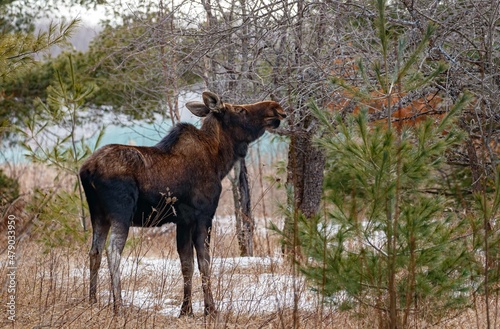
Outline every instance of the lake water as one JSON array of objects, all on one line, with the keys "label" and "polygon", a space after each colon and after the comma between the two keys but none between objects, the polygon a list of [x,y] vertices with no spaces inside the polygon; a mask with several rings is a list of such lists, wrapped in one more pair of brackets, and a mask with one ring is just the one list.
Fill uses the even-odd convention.
[{"label": "lake water", "polygon": [[[125,115],[118,115],[111,113],[105,113],[100,120],[101,124],[97,123],[93,123],[78,129],[75,134],[77,140],[84,136],[87,144],[92,146],[96,144],[98,130],[103,126],[105,130],[98,147],[109,144],[119,144],[149,146],[154,145],[166,135],[172,126],[171,120],[167,117],[156,116],[153,123],[147,123],[144,121],[130,121]],[[279,154],[283,155],[286,151],[286,142],[274,135],[267,133],[256,143],[262,152],[270,161],[275,156]],[[179,102],[181,121],[191,123],[197,126],[201,126],[201,119],[191,114],[184,105],[187,101],[200,100],[200,92],[185,92],[180,99]],[[26,157],[27,151],[19,146],[6,148],[4,147],[0,155],[0,163],[25,163],[29,161]],[[63,129],[59,127],[50,127],[50,135],[66,136],[68,133]],[[50,136],[47,136],[47,140],[40,138],[40,142],[46,145],[51,145]],[[36,149],[36,143],[30,143],[31,147]]]}]

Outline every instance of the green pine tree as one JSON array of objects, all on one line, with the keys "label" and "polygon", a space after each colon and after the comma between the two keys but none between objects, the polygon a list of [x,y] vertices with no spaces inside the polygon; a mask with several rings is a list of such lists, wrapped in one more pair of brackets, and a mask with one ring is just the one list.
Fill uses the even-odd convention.
[{"label": "green pine tree", "polygon": [[311,108],[324,127],[324,134],[317,142],[327,153],[327,169],[325,175],[324,197],[325,207],[324,215],[312,220],[300,219],[298,227],[299,241],[308,261],[302,264],[302,271],[328,300],[344,308],[372,308],[378,315],[378,326],[382,328],[407,328],[413,320],[434,321],[448,311],[466,305],[472,289],[470,259],[471,255],[464,247],[465,223],[451,209],[454,200],[448,196],[438,173],[446,170],[445,151],[456,145],[461,135],[454,129],[453,118],[469,101],[469,95],[460,96],[447,110],[446,116],[437,125],[432,119],[412,127],[403,125],[395,126],[391,121],[392,111],[398,107],[397,99],[410,92],[422,90],[447,70],[440,62],[426,72],[421,72],[420,65],[434,28],[429,24],[418,43],[411,47],[388,22],[386,15],[387,2],[383,0],[377,0],[375,4],[379,16],[374,22],[377,36],[372,43],[380,48],[380,59],[367,68],[360,60],[358,68],[364,82],[364,86],[353,86],[338,78],[333,81],[345,90],[363,109],[363,102],[377,92],[387,119],[386,124],[369,125],[367,107],[357,115],[332,119],[325,112],[312,104]]},{"label": "green pine tree", "polygon": [[[398,327],[407,327],[410,314],[418,314],[418,309],[427,308],[426,317],[440,316],[445,310],[462,306],[467,303],[470,289],[469,253],[464,251],[462,236],[465,229],[464,224],[449,208],[454,202],[443,195],[433,193],[440,184],[435,178],[438,172],[446,167],[444,153],[459,140],[459,134],[452,130],[444,130],[449,127],[448,120],[464,105],[464,98],[450,112],[441,125],[437,126],[431,121],[413,128],[404,129],[400,134],[383,126],[369,127],[366,112],[350,118],[344,123],[340,119],[331,124],[319,109],[313,108],[314,112],[324,120],[327,135],[318,141],[327,153],[327,169],[325,177],[325,215],[313,221],[303,219],[299,224],[300,239],[303,250],[312,261],[303,266],[302,270],[321,292],[342,308],[351,308],[357,305],[372,307],[379,311],[382,328],[394,323]],[[394,302],[395,313],[391,314],[392,298]]]}]

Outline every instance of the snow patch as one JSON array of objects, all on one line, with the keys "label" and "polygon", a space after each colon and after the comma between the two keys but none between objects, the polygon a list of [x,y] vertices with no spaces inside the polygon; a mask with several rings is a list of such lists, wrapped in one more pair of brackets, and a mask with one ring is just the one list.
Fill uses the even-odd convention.
[{"label": "snow patch", "polygon": [[[284,266],[282,257],[237,257],[233,258],[213,258],[211,263],[212,269],[212,289],[217,309],[236,313],[261,314],[267,314],[294,307],[295,292],[298,296],[298,308],[302,310],[313,310],[317,308],[318,302],[318,296],[308,288],[303,278],[279,273],[273,273],[274,269]],[[121,270],[122,279],[126,277],[168,277],[174,288],[159,292],[160,287],[149,287],[149,282],[135,289],[131,285],[122,291],[123,301],[125,305],[156,311],[167,316],[178,316],[180,308],[179,294],[182,288],[182,278],[179,259],[152,258],[148,257],[136,258],[131,257],[122,259]],[[204,308],[202,292],[197,290],[202,288],[197,286],[197,265],[196,267],[193,288],[193,313],[198,314],[203,313]],[[109,288],[109,272],[104,258],[99,274],[101,284]],[[71,275],[78,276],[88,276],[88,268],[74,268]],[[111,303],[110,291],[106,290],[101,292],[101,298],[108,298]]]}]

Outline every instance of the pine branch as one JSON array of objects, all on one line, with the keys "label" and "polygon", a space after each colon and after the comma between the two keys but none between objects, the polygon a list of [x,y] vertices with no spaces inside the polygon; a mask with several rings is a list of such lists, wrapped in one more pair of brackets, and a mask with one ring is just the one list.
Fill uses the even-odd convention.
[{"label": "pine branch", "polygon": [[49,27],[47,32],[39,32],[36,38],[25,46],[26,48],[30,47],[30,50],[24,50],[17,54],[7,57],[7,60],[12,60],[21,59],[33,55],[50,48],[53,46],[62,44],[68,41],[78,27],[81,21],[79,18],[71,20],[67,25],[64,21],[58,24],[50,23]]}]

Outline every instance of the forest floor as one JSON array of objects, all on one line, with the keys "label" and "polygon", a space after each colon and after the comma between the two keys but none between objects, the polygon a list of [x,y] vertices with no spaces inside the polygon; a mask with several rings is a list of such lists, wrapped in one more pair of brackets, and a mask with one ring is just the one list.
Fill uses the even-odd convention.
[{"label": "forest floor", "polygon": [[[29,241],[23,242],[16,251],[17,263],[15,278],[17,282],[15,321],[9,321],[5,301],[1,307],[0,327],[25,328],[190,328],[198,327],[221,328],[378,328],[377,314],[371,309],[340,311],[332,303],[322,303],[322,299],[312,287],[308,286],[300,274],[294,275],[290,263],[281,257],[275,236],[269,239],[269,245],[275,252],[273,256],[239,257],[237,243],[231,228],[216,222],[212,245],[212,288],[219,313],[216,318],[204,317],[203,312],[203,298],[200,275],[196,269],[193,281],[193,317],[178,317],[182,300],[182,279],[178,257],[175,250],[175,226],[165,230],[150,232],[140,229],[131,232],[122,262],[122,292],[125,306],[121,315],[114,315],[111,298],[109,274],[104,256],[99,278],[98,301],[95,305],[88,302],[89,271],[88,267],[87,244],[74,248],[59,248],[44,253],[41,246]],[[444,316],[436,323],[426,323],[421,320],[412,324],[411,328],[485,328],[484,311],[479,307]],[[3,256],[0,265],[0,278],[8,278],[9,267]],[[8,301],[8,279],[1,289],[0,300]],[[498,319],[497,307],[492,307]]]},{"label": "forest floor", "polygon": [[[82,241],[61,243],[62,247],[49,248],[28,232],[20,232],[15,247],[15,263],[13,268],[6,246],[7,228],[2,226],[0,230],[0,328],[200,328],[380,328],[380,311],[365,306],[345,311],[338,310],[338,300],[324,299],[291,265],[290,260],[282,255],[278,235],[267,228],[272,220],[279,226],[282,222],[274,200],[283,198],[283,192],[264,192],[271,188],[264,187],[252,197],[262,209],[265,198],[268,216],[260,216],[256,223],[254,257],[240,257],[231,203],[230,185],[225,181],[225,187],[212,232],[211,255],[212,288],[218,314],[215,318],[203,316],[203,297],[200,275],[196,268],[193,280],[193,317],[179,317],[183,286],[179,260],[175,246],[175,226],[171,225],[156,229],[131,229],[122,260],[122,294],[125,306],[118,316],[113,311],[109,273],[105,256],[99,273],[98,302],[90,305],[88,298],[89,281],[88,256],[90,237],[88,231]],[[438,319],[426,320],[421,315],[409,320],[409,328],[486,328],[484,303],[479,296],[468,309],[451,311]],[[37,182],[38,186],[53,186],[55,174],[38,169],[22,171],[22,191],[33,191],[32,182]],[[500,311],[498,295],[491,297],[490,311],[491,329],[500,324]],[[15,298],[15,320],[9,319],[11,307],[8,302]],[[14,212],[29,214],[29,208],[19,209]],[[15,283],[15,293],[8,289]],[[266,215],[266,211],[258,210],[257,214]],[[70,185],[59,178],[59,184]],[[426,313],[424,304],[419,312]]]}]

